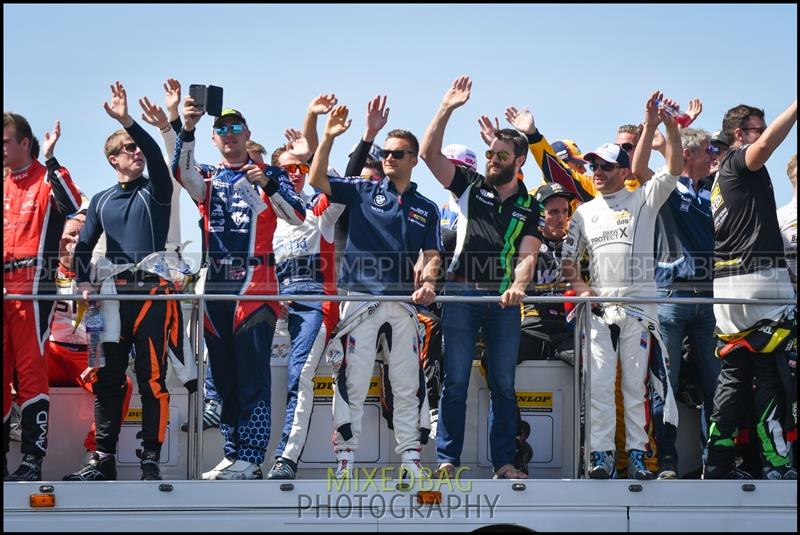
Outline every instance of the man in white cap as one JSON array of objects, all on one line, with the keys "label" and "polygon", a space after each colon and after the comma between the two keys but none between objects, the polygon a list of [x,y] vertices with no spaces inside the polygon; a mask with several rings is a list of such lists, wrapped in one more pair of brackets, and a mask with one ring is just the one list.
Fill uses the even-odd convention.
[{"label": "man in white cap", "polygon": [[[594,173],[593,179],[598,195],[578,208],[571,222],[562,258],[563,274],[579,296],[600,295],[605,297],[624,296],[652,296],[656,290],[653,269],[653,243],[656,218],[659,210],[675,187],[682,168],[682,154],[677,124],[657,107],[656,100],[662,95],[655,91],[646,103],[644,138],[651,140],[659,123],[664,122],[668,133],[667,164],[645,186],[634,191],[627,190],[623,182],[630,173],[630,156],[617,144],[605,144],[584,156]],[[615,427],[614,386],[618,359],[621,363],[625,411],[626,447],[628,451],[628,474],[635,479],[651,479],[656,476],[644,465],[644,453],[650,446],[645,428],[647,416],[645,379],[658,328],[656,305],[642,305],[605,303],[591,318],[591,425],[589,446],[591,453],[590,478],[607,479],[614,476],[614,439]],[[579,260],[586,251],[590,259],[591,287],[581,277]],[[675,419],[674,406],[667,404],[665,420]]]}]

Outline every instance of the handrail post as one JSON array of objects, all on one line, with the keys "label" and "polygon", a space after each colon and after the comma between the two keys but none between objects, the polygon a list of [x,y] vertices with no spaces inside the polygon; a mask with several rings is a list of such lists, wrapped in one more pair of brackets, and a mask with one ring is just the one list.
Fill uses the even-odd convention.
[{"label": "handrail post", "polygon": [[[197,457],[195,434],[197,429],[196,422],[196,400],[198,392],[202,392],[203,385],[198,378],[196,391],[189,394],[187,407],[188,411],[187,416],[188,425],[187,444],[187,480],[193,480],[198,478],[195,460]],[[188,333],[192,351],[192,355],[196,363],[198,354],[197,333],[197,313],[198,305],[196,300],[192,300],[192,307],[188,324]]]},{"label": "handrail post", "polygon": [[203,468],[203,413],[205,398],[205,386],[206,368],[205,355],[204,332],[205,304],[204,294],[198,295],[198,311],[196,333],[197,331],[197,340],[198,356],[197,360],[198,376],[198,394],[195,404],[196,409],[195,418],[195,436],[196,446],[195,450],[196,456],[194,460],[195,478],[200,479]]},{"label": "handrail post", "polygon": [[581,392],[580,388],[581,364],[581,327],[582,329],[581,316],[585,308],[584,303],[578,303],[574,311],[575,315],[573,322],[574,335],[573,348],[573,435],[573,479],[579,478],[580,462],[581,440],[581,424],[580,420],[581,406]]},{"label": "handrail post", "polygon": [[583,319],[583,353],[584,387],[583,392],[584,406],[584,476],[588,478],[591,456],[591,346],[591,325],[592,303],[585,303]]}]

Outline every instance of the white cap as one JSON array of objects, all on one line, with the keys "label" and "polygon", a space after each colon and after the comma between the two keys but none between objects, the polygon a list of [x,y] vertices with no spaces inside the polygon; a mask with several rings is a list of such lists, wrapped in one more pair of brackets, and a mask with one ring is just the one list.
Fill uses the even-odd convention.
[{"label": "white cap", "polygon": [[624,168],[630,168],[630,160],[627,153],[617,144],[607,143],[602,145],[593,151],[583,155],[583,159],[590,162],[595,159],[598,158],[610,163],[614,163]]},{"label": "white cap", "polygon": [[442,149],[442,154],[448,159],[457,164],[464,165],[475,171],[477,167],[477,158],[476,154],[472,149],[465,145],[459,144],[450,144]]}]

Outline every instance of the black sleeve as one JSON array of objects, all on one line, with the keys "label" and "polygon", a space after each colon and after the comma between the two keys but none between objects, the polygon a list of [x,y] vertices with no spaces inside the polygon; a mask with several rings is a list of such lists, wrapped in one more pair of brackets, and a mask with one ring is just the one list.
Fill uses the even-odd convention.
[{"label": "black sleeve", "polygon": [[173,130],[176,134],[176,135],[180,134],[180,133],[182,129],[182,122],[179,116],[178,118],[173,121],[170,122],[170,125]]},{"label": "black sleeve", "polygon": [[535,133],[531,134],[525,134],[525,135],[527,139],[528,145],[534,144],[540,142],[543,138],[543,136],[538,129],[537,129]]},{"label": "black sleeve", "polygon": [[360,176],[362,170],[367,160],[372,143],[361,139],[357,147],[351,154],[345,172],[343,176],[349,177],[350,176]]},{"label": "black sleeve", "polygon": [[479,185],[483,180],[483,176],[479,173],[461,165],[456,165],[453,179],[450,185],[447,189],[453,193],[456,198],[460,198],[469,186],[469,185],[474,184]]},{"label": "black sleeve", "polygon": [[97,200],[101,194],[97,194],[91,199],[86,216],[85,224],[80,234],[75,248],[74,257],[74,267],[77,283],[86,282],[90,282],[90,264],[92,256],[92,252],[104,229],[103,228],[97,213]]},{"label": "black sleeve", "polygon": [[[81,202],[81,198],[75,196],[75,192],[71,190],[69,186],[65,184],[65,180],[72,181],[67,170],[60,165],[55,157],[53,157],[45,161],[48,175],[48,180],[51,186],[52,194],[55,201],[58,213],[65,216],[77,212],[80,208]],[[75,188],[74,183],[71,187]]]},{"label": "black sleeve", "polygon": [[142,150],[146,160],[149,177],[154,198],[160,203],[165,204],[170,204],[173,190],[172,180],[166,163],[163,155],[157,143],[139,124],[134,121],[133,124],[125,129],[131,136],[134,141]]}]

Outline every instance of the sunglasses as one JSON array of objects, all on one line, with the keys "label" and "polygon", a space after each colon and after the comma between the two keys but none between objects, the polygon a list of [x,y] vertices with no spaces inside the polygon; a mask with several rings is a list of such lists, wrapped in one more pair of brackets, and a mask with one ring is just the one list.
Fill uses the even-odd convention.
[{"label": "sunglasses", "polygon": [[310,169],[309,165],[301,163],[302,164],[288,164],[281,167],[290,174],[307,174]]},{"label": "sunglasses", "polygon": [[595,170],[600,169],[606,172],[610,172],[619,167],[621,167],[616,164],[610,163],[605,162],[603,163],[589,163],[589,167],[592,172],[597,171]]},{"label": "sunglasses", "polygon": [[405,154],[415,155],[415,153],[411,151],[403,150],[392,150],[380,149],[380,158],[384,159],[388,158],[390,154],[394,159],[399,160],[404,158]]},{"label": "sunglasses", "polygon": [[487,160],[491,161],[494,157],[496,155],[498,159],[502,162],[506,161],[511,155],[506,151],[496,151],[488,150],[484,153]]},{"label": "sunglasses", "polygon": [[719,154],[720,152],[720,148],[716,146],[710,144],[706,149],[706,152],[710,155],[714,156]]},{"label": "sunglasses", "polygon": [[756,131],[760,134],[764,133],[766,129],[766,126],[759,126],[757,127],[741,127],[740,129],[744,131],[748,131],[752,130]]},{"label": "sunglasses", "polygon": [[124,151],[130,154],[134,154],[138,147],[136,143],[135,142],[132,142],[121,145],[117,151],[117,155],[118,154],[123,151]]},{"label": "sunglasses", "polygon": [[629,152],[635,149],[636,146],[631,143],[623,143],[619,145],[624,151]]},{"label": "sunglasses", "polygon": [[231,123],[233,124],[214,127],[215,132],[220,136],[226,135],[230,131],[233,135],[241,134],[244,130],[244,125],[240,123]]}]

